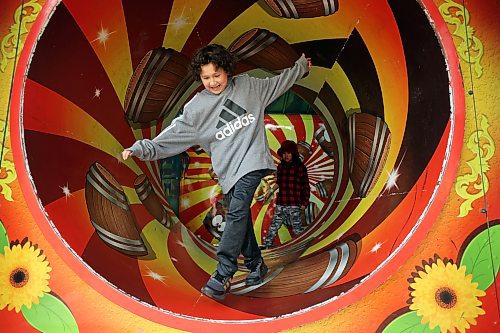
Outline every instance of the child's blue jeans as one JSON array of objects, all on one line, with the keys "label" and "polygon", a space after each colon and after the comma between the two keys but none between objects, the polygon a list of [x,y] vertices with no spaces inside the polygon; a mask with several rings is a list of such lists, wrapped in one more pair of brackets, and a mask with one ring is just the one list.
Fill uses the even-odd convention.
[{"label": "child's blue jeans", "polygon": [[222,237],[217,252],[218,262],[217,269],[220,274],[224,276],[232,276],[237,270],[237,259],[240,253],[244,255],[246,267],[251,270],[255,268],[261,259],[261,253],[255,236],[250,208],[255,191],[261,180],[265,176],[269,174],[269,170],[265,169],[250,172],[238,180],[232,189],[226,194],[226,198],[228,206],[228,212],[226,216],[226,223]]}]

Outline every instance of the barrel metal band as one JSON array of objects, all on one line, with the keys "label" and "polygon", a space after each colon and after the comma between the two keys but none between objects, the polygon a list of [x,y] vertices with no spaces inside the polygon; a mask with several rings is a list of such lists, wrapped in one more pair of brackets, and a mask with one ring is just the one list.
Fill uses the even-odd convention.
[{"label": "barrel metal band", "polygon": [[349,135],[350,141],[349,139],[350,144],[349,149],[349,172],[352,173],[354,165],[355,151],[355,146],[356,142],[355,137],[355,119],[356,115],[355,114],[350,117],[349,118]]},{"label": "barrel metal band", "polygon": [[[277,0],[278,4],[285,14],[286,17],[289,18],[294,17],[292,18],[298,19],[299,17],[298,13],[295,6],[291,0],[285,0],[285,2],[282,1],[284,0]],[[293,13],[291,14],[290,15],[290,10]]]},{"label": "barrel metal band", "polygon": [[91,221],[92,224],[98,232],[115,241],[116,241],[129,245],[136,245],[140,246],[144,244],[143,243],[142,240],[135,240],[123,237],[112,233],[102,227],[96,223],[92,220]]},{"label": "barrel metal band", "polygon": [[328,251],[329,255],[329,261],[326,269],[323,274],[314,285],[304,292],[304,293],[308,293],[316,290],[320,288],[327,280],[335,269],[338,259],[338,251],[337,247],[334,248]]},{"label": "barrel metal band", "polygon": [[106,187],[106,183],[101,183],[99,184],[92,178],[90,174],[87,174],[86,180],[102,195],[112,203],[121,208],[125,210],[129,210],[129,207],[123,203],[119,201],[114,197],[113,197],[103,188],[99,185],[103,185]]},{"label": "barrel metal band", "polygon": [[149,186],[150,182],[148,178],[144,178],[144,179],[140,184],[138,187],[136,184],[136,192],[138,193],[142,193],[146,190],[144,189]]},{"label": "barrel metal band", "polygon": [[152,62],[147,62],[146,67],[144,74],[139,77],[140,83],[135,89],[133,93],[133,99],[131,102],[129,110],[130,110],[130,114],[128,116],[130,120],[137,121],[141,109],[137,107],[138,99],[142,92],[144,84],[145,78],[148,78],[150,74],[154,67],[154,64],[156,64],[163,52],[155,52],[151,61]]},{"label": "barrel metal band", "polygon": [[128,251],[133,252],[147,252],[147,249],[143,246],[130,246],[126,245],[116,242],[102,234],[98,232],[97,231],[98,236],[105,242],[117,248]]},{"label": "barrel metal band", "polygon": [[141,202],[147,199],[148,198],[152,191],[152,187],[151,183],[148,183],[147,187],[144,192],[139,193],[138,190],[137,193],[139,194],[139,198],[141,201]]},{"label": "barrel metal band", "polygon": [[340,264],[332,277],[323,287],[329,286],[338,280],[340,277],[344,272],[347,265],[350,254],[349,248],[347,244],[348,243],[342,243],[341,245],[340,243],[341,257]]},{"label": "barrel metal band", "polygon": [[[238,57],[243,60],[251,57],[259,52],[263,50],[276,41],[277,37],[276,35],[266,30],[261,32],[259,36],[254,40],[237,53]],[[260,41],[266,39],[262,42]],[[270,35],[267,34],[270,33]]]},{"label": "barrel metal band", "polygon": [[[160,63],[155,69],[151,77],[147,81],[148,83],[146,87],[142,93],[141,91],[141,99],[138,106],[137,111],[138,111],[135,118],[135,122],[139,119],[140,112],[143,108],[146,98],[150,91],[157,78],[172,55],[172,50],[167,50],[163,59],[161,59]],[[144,80],[140,83],[143,84]]]},{"label": "barrel metal band", "polygon": [[[375,137],[371,152],[369,168],[368,168],[360,188],[360,192],[362,192],[365,196],[370,186],[381,157],[382,151],[385,145],[384,139],[386,134],[387,126],[380,118],[377,118],[375,133]],[[382,126],[382,132],[379,131]]]},{"label": "barrel metal band", "polygon": [[323,1],[325,16],[327,16],[336,12],[337,8],[336,10],[335,1],[333,0],[323,0]]}]

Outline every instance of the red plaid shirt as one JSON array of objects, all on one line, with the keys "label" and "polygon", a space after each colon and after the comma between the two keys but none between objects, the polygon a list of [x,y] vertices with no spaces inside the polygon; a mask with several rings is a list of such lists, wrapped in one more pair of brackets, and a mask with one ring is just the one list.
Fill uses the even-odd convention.
[{"label": "red plaid shirt", "polygon": [[306,206],[309,204],[310,190],[307,169],[302,163],[298,164],[293,162],[289,163],[282,161],[277,168],[277,182],[279,189],[277,196],[276,204],[283,206]]}]

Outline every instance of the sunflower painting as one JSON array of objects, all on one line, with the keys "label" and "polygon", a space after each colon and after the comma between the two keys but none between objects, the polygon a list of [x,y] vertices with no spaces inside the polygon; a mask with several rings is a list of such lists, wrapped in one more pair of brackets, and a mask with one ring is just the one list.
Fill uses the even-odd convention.
[{"label": "sunflower painting", "polygon": [[48,273],[52,270],[45,256],[41,252],[41,250],[28,241],[23,244],[18,244],[11,247],[4,246],[4,253],[0,255],[0,310],[4,309],[7,305],[9,311],[13,309],[18,313],[23,305],[30,309],[33,303],[38,304],[40,299],[46,292],[50,292],[49,281],[50,277]]},{"label": "sunflower painting", "polygon": [[417,267],[410,280],[411,300],[410,310],[417,310],[417,315],[422,317],[422,324],[428,323],[431,329],[439,326],[442,332],[454,332],[456,329],[462,333],[469,329],[471,325],[475,325],[477,317],[486,312],[481,308],[482,302],[477,298],[485,295],[484,291],[477,288],[479,283],[472,282],[472,274],[466,275],[466,266],[458,266],[448,259],[442,259],[437,256],[427,262],[423,261],[423,267]]}]

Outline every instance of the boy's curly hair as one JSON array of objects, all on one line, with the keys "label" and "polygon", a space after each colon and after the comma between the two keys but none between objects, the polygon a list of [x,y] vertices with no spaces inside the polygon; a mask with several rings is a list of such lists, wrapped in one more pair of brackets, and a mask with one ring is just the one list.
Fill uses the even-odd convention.
[{"label": "boy's curly hair", "polygon": [[193,79],[197,81],[201,81],[200,75],[201,71],[201,66],[206,65],[210,63],[214,64],[216,68],[220,68],[224,69],[226,73],[230,76],[234,73],[234,70],[236,61],[233,55],[224,47],[218,44],[211,44],[198,49],[193,55],[190,64],[190,73]]}]

